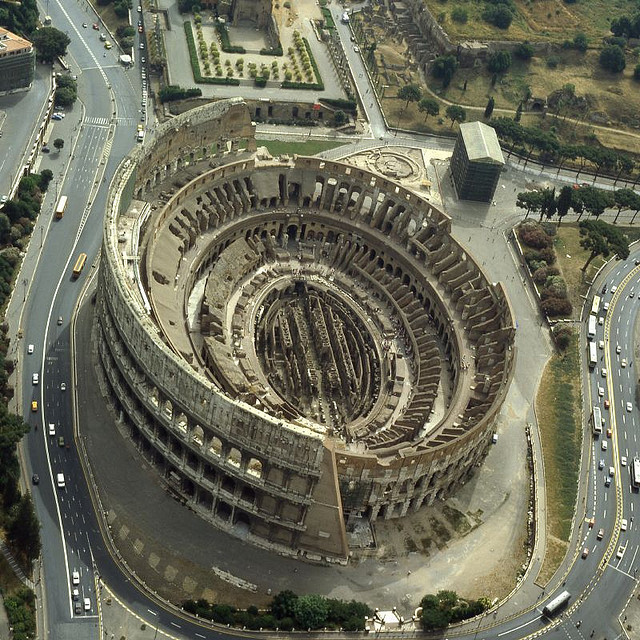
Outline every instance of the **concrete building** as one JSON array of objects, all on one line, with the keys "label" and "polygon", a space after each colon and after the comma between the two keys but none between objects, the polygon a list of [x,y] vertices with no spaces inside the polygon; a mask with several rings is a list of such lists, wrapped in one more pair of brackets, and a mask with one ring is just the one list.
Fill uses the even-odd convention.
[{"label": "concrete building", "polygon": [[505,162],[495,130],[491,127],[481,122],[470,122],[461,124],[451,160],[450,167],[453,180],[457,195],[461,199],[485,202],[492,202],[502,169]]},{"label": "concrete building", "polygon": [[22,90],[29,90],[33,81],[35,70],[35,52],[32,43],[5,29],[0,26],[0,95]]},{"label": "concrete building", "polygon": [[450,235],[451,219],[415,193],[382,176],[338,162],[306,157],[274,159],[255,150],[254,129],[246,103],[238,98],[216,102],[179,115],[159,127],[156,137],[133,151],[118,167],[108,198],[98,287],[95,333],[99,371],[105,393],[123,427],[171,490],[206,520],[257,545],[314,560],[347,562],[350,527],[381,518],[396,518],[449,495],[470,476],[490,445],[494,421],[504,398],[514,366],[512,313],[503,286],[489,283],[476,263]]}]

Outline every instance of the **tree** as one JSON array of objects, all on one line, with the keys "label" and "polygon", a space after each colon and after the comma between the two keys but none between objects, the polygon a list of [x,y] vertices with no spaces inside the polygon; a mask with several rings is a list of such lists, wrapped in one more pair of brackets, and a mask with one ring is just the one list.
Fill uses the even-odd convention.
[{"label": "tree", "polygon": [[420,100],[421,96],[421,90],[418,84],[407,84],[400,88],[397,95],[401,99],[406,101],[402,111],[404,112],[408,106],[409,102],[416,102]]},{"label": "tree", "polygon": [[531,212],[535,213],[541,210],[543,202],[542,192],[538,191],[530,191],[528,192],[522,192],[517,195],[516,206],[526,210],[525,220]]},{"label": "tree", "polygon": [[496,5],[487,5],[482,15],[483,19],[497,27],[503,29],[508,29],[513,19],[513,13],[506,5],[502,4]]},{"label": "tree", "polygon": [[535,51],[533,46],[527,41],[521,43],[515,48],[514,52],[515,56],[522,60],[528,61],[532,58]]},{"label": "tree", "polygon": [[623,71],[626,65],[625,57],[623,49],[617,45],[607,44],[602,50],[600,54],[599,61],[600,66],[613,73],[618,73]]},{"label": "tree", "polygon": [[611,192],[601,190],[590,186],[579,188],[579,196],[586,211],[597,218],[604,213],[605,209],[614,205],[614,198]]},{"label": "tree", "polygon": [[573,42],[573,48],[577,50],[582,52],[586,52],[588,47],[588,40],[587,36],[583,33],[579,33],[574,36]]},{"label": "tree", "polygon": [[485,108],[484,115],[485,118],[490,118],[493,112],[495,104],[495,100],[493,96],[490,96],[488,100],[487,104]]},{"label": "tree", "polygon": [[270,607],[272,614],[279,619],[288,617],[293,619],[295,604],[298,598],[297,594],[290,590],[285,590],[280,592],[273,597]]},{"label": "tree", "polygon": [[460,7],[455,7],[451,12],[451,18],[456,22],[462,24],[466,24],[468,20],[468,14],[466,10]]},{"label": "tree", "polygon": [[503,50],[492,53],[489,57],[487,65],[488,70],[494,73],[503,73],[508,70],[512,61],[511,55],[508,51]]},{"label": "tree", "polygon": [[572,203],[573,193],[573,189],[569,186],[565,185],[562,188],[558,197],[556,205],[557,210],[556,212],[559,220],[558,227],[561,223],[562,219],[568,212],[570,208]]},{"label": "tree", "polygon": [[418,105],[418,109],[421,113],[425,113],[425,122],[428,116],[435,116],[439,114],[440,108],[438,101],[436,99],[428,97],[424,97],[419,100]]},{"label": "tree", "polygon": [[349,118],[345,112],[341,110],[337,110],[334,114],[333,118],[333,122],[335,126],[339,127],[347,123]]},{"label": "tree", "polygon": [[301,628],[308,629],[316,629],[322,626],[326,623],[329,609],[327,601],[325,597],[315,594],[299,596],[296,601],[294,607],[294,616],[297,623]]},{"label": "tree", "polygon": [[522,103],[521,101],[518,105],[514,118],[515,122],[520,122],[523,108],[522,107]]},{"label": "tree", "polygon": [[433,63],[431,72],[434,77],[442,80],[442,86],[446,88],[450,83],[453,76],[458,67],[458,61],[454,55],[439,56]]},{"label": "tree", "polygon": [[56,138],[53,143],[53,145],[58,151],[59,152],[64,146],[64,140],[60,138]]},{"label": "tree", "polygon": [[581,269],[584,273],[593,259],[600,255],[606,258],[612,253],[616,254],[620,258],[624,260],[628,257],[629,253],[628,239],[619,229],[601,220],[587,220],[579,222],[580,234],[583,237],[580,243],[582,247],[591,252],[585,264]]},{"label": "tree", "polygon": [[617,211],[613,224],[617,224],[617,221],[622,209],[634,209],[636,204],[640,198],[633,189],[623,188],[623,189],[619,189],[614,192],[614,201]]},{"label": "tree", "polygon": [[12,545],[25,560],[25,565],[28,566],[40,555],[41,544],[39,528],[39,524],[30,495],[25,493],[20,500],[15,510],[15,514],[11,520],[7,534],[9,540]]},{"label": "tree", "polygon": [[35,32],[31,39],[36,49],[37,53],[39,59],[46,63],[53,63],[56,57],[64,56],[71,39],[63,32],[53,27],[42,27]]},{"label": "tree", "polygon": [[461,107],[457,105],[449,105],[446,110],[446,115],[452,121],[451,127],[452,129],[455,122],[463,123],[466,119],[466,111]]}]

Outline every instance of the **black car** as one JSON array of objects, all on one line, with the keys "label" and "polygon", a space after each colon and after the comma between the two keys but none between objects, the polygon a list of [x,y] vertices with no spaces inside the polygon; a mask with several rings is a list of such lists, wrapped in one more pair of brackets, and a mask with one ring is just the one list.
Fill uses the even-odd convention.
[{"label": "black car", "polygon": [[32,482],[34,485],[38,485],[40,481],[39,476],[36,474],[35,473],[32,477]]}]

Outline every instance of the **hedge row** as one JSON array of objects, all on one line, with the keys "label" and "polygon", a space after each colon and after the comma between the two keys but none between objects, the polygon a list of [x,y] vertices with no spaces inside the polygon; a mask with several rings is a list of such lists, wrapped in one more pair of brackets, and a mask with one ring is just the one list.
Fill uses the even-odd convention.
[{"label": "hedge row", "polygon": [[241,46],[237,46],[231,45],[229,37],[227,28],[225,24],[219,22],[215,25],[221,40],[221,47],[224,52],[230,53],[234,53],[245,54],[246,52],[245,48]]},{"label": "hedge row", "polygon": [[282,56],[284,55],[282,46],[280,40],[277,46],[272,48],[263,48],[259,51],[261,55],[272,56]]},{"label": "hedge row", "polygon": [[337,109],[340,109],[346,112],[352,113],[356,113],[357,109],[357,104],[355,100],[343,99],[334,99],[322,98],[321,102],[326,104]]},{"label": "hedge row", "polygon": [[193,32],[190,21],[185,21],[184,24],[185,33],[189,50],[192,69],[195,82],[207,84],[230,85],[237,86],[241,83],[237,78],[221,77],[208,77],[201,74]]}]

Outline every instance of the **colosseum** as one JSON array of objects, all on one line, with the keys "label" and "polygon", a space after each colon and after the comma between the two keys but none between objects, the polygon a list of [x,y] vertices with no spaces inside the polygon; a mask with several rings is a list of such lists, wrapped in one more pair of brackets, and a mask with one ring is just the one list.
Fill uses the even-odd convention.
[{"label": "colosseum", "polygon": [[258,545],[314,560],[344,562],[349,554],[348,533],[354,522],[398,518],[451,494],[484,458],[513,370],[514,319],[503,286],[488,282],[473,258],[450,236],[451,219],[415,193],[377,174],[344,163],[299,156],[275,159],[256,149],[255,128],[242,98],[207,104],[161,124],[155,137],[135,150],[120,164],[109,190],[98,286],[95,329],[100,376],[123,427],[169,489],[209,522]]}]

